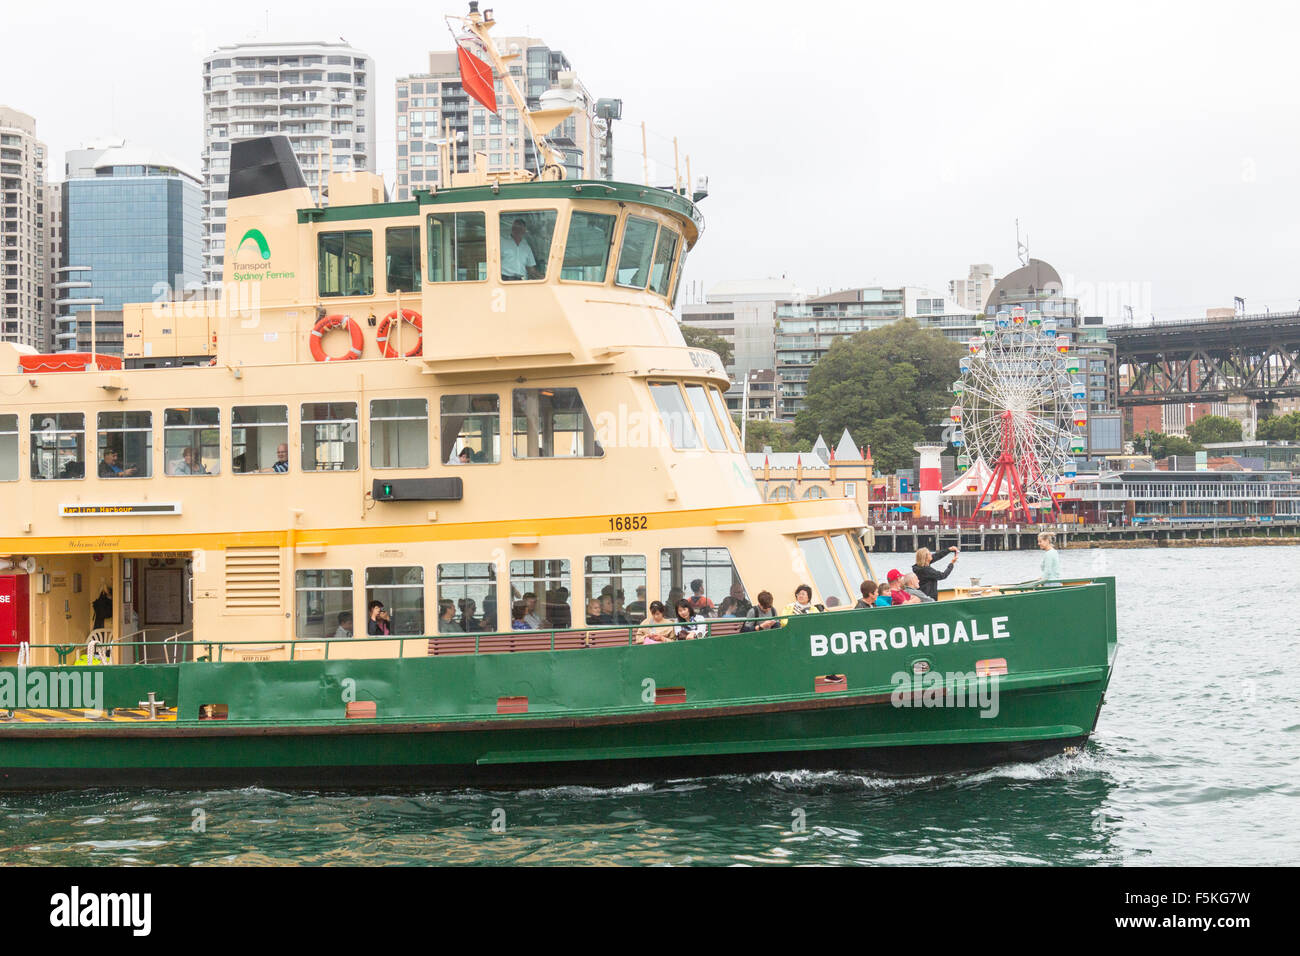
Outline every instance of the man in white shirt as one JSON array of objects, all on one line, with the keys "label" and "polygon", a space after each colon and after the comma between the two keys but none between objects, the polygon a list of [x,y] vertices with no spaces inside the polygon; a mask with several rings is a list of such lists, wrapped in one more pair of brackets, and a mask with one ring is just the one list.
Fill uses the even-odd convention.
[{"label": "man in white shirt", "polygon": [[502,279],[508,281],[515,281],[527,278],[541,278],[533,251],[525,237],[526,226],[523,219],[515,219],[512,225],[510,237],[502,240],[501,255]]}]

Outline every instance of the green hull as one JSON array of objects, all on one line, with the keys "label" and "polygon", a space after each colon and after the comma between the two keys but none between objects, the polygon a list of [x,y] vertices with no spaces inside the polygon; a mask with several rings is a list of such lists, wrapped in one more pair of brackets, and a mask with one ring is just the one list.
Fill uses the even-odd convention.
[{"label": "green hull", "polygon": [[[973,600],[792,618],[785,628],[662,645],[423,658],[122,666],[74,670],[103,672],[103,707],[134,707],[150,693],[178,709],[177,721],[49,723],[0,722],[0,785],[9,788],[128,785],[261,783],[269,786],[468,785],[530,786],[574,782],[622,782],[714,773],[836,768],[932,773],[1043,756],[1083,744],[1095,726],[1117,648],[1113,578],[1080,586],[1037,590]],[[345,719],[347,700],[375,702],[375,719]],[[978,661],[1005,659],[1006,674],[972,681]],[[526,698],[526,713],[498,714],[501,698]],[[201,706],[226,705],[227,720],[199,720]],[[844,678],[825,690],[826,674]]]}]

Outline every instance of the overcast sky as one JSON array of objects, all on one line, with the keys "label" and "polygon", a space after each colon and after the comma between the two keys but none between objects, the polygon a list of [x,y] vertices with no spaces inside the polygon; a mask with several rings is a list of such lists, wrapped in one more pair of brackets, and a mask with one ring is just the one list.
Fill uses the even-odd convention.
[{"label": "overcast sky", "polygon": [[[989,262],[1000,276],[1016,266],[1015,221],[1019,219],[1033,256],[1050,262],[1102,312],[1118,316],[1126,304],[1162,319],[1194,317],[1243,295],[1251,312],[1300,306],[1300,54],[1300,6],[1283,3],[1028,2],[734,3],[670,0],[633,4],[587,0],[504,0],[494,5],[499,34],[537,35],[567,54],[593,95],[623,98],[625,120],[615,126],[617,178],[640,181],[640,121],[647,122],[660,176],[671,179],[673,135],[697,174],[709,176],[705,237],[688,262],[687,281],[705,288],[725,279],[787,276],[812,291],[872,284],[927,286],[940,293],[972,263]],[[393,80],[426,69],[428,50],[450,48],[440,14],[464,12],[464,1],[194,3],[66,0],[61,3],[6,3],[0,23],[6,55],[0,62],[0,102],[33,114],[61,175],[63,151],[110,132],[163,150],[198,169],[202,140],[201,58],[219,44],[246,40],[345,39],[376,60],[379,167],[391,183],[395,164]]]}]

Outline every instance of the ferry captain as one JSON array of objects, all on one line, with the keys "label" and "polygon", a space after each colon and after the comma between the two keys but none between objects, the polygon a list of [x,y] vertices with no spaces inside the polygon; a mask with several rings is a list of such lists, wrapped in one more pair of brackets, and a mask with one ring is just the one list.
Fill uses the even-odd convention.
[{"label": "ferry captain", "polygon": [[516,281],[528,278],[541,278],[533,251],[525,236],[526,226],[523,219],[515,219],[511,228],[510,239],[501,243],[501,267],[503,280]]}]

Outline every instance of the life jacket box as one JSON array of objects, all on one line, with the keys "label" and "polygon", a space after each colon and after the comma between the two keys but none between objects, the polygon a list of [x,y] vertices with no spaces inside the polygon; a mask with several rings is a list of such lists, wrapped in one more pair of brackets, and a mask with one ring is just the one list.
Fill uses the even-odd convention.
[{"label": "life jacket box", "polygon": [[17,650],[20,644],[28,643],[30,639],[29,578],[25,573],[24,574],[0,575],[0,650]]}]

